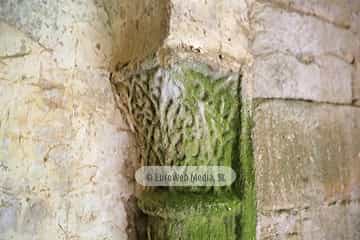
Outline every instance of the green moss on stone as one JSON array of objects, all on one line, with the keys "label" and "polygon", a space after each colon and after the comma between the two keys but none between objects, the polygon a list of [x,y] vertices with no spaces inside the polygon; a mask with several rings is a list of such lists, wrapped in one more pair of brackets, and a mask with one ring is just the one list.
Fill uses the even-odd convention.
[{"label": "green moss on stone", "polygon": [[138,204],[143,211],[149,215],[158,216],[165,219],[176,219],[178,220],[188,218],[188,217],[197,215],[202,216],[223,216],[232,215],[235,213],[239,213],[241,204],[240,203],[240,199],[233,194],[226,192],[220,194],[200,193],[181,193],[165,191],[157,191],[153,192],[144,192],[139,199]]},{"label": "green moss on stone", "polygon": [[237,218],[240,214],[241,206],[239,199],[232,194],[228,193],[224,193],[220,195],[213,194],[187,193],[182,194],[171,192],[148,192],[141,196],[138,204],[145,213],[149,215],[148,224],[148,238],[157,240],[168,239],[174,240],[181,239],[200,239],[216,239],[237,240]]},{"label": "green moss on stone", "polygon": [[254,164],[253,153],[251,135],[252,124],[252,120],[250,114],[250,105],[245,102],[242,106],[241,117],[241,125],[240,148],[240,175],[241,189],[239,189],[241,194],[242,207],[242,211],[240,220],[241,230],[240,234],[242,239],[251,240],[255,240],[256,236],[256,203],[255,180]]},{"label": "green moss on stone", "polygon": [[117,87],[119,96],[123,97],[122,108],[128,116],[129,122],[135,122],[133,127],[136,131],[137,141],[140,147],[141,157],[143,165],[189,165],[211,165],[232,166],[238,175],[238,179],[233,186],[225,188],[202,188],[198,187],[190,188],[164,188],[165,192],[146,192],[139,198],[138,205],[149,217],[148,226],[148,239],[160,240],[165,239],[194,239],[198,240],[207,239],[237,239],[250,240],[255,239],[256,217],[256,208],[254,184],[255,180],[251,136],[251,121],[249,104],[241,104],[239,76],[235,73],[222,73],[212,70],[206,65],[186,63],[182,62],[165,68],[156,66],[138,73],[119,83]]},{"label": "green moss on stone", "polygon": [[220,217],[193,216],[184,220],[166,220],[158,218],[151,217],[149,218],[148,239],[155,240],[237,240],[238,238],[236,231],[236,216]]},{"label": "green moss on stone", "polygon": [[184,142],[184,146],[185,150],[191,150],[194,146],[203,148],[199,150],[197,155],[187,154],[184,162],[187,165],[214,165],[231,166],[231,162],[233,151],[232,147],[236,138],[237,134],[233,126],[236,118],[237,111],[239,110],[237,92],[237,78],[222,77],[217,79],[205,75],[192,69],[185,69],[183,76],[184,95],[182,101],[184,105],[189,107],[192,115],[198,117],[194,120],[199,122],[188,129],[188,133],[185,137]]},{"label": "green moss on stone", "polygon": [[234,127],[239,109],[238,93],[237,89],[239,81],[238,73],[213,71],[208,65],[183,62],[166,67],[155,66],[131,75],[124,73],[127,77],[116,83],[116,88],[120,98],[119,104],[129,124],[135,130],[137,142],[139,145],[141,161],[145,165],[215,165],[230,166],[233,158],[233,148],[238,134]]}]

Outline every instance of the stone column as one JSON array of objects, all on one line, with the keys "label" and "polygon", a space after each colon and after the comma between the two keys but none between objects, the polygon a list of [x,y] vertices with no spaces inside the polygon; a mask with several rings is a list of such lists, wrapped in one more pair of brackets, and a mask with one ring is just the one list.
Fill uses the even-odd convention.
[{"label": "stone column", "polygon": [[[233,167],[239,174],[240,107],[240,74],[227,69],[213,68],[209,65],[196,61],[171,56],[164,65],[159,63],[156,57],[150,58],[137,66],[127,66],[121,69],[119,73],[113,76],[113,83],[118,94],[118,101],[119,107],[127,117],[128,123],[135,133],[139,151],[140,166],[226,166]],[[151,239],[237,239],[240,235],[240,220],[241,202],[235,185],[225,187],[177,187],[145,188],[140,190],[138,205],[148,216],[147,235]]]}]

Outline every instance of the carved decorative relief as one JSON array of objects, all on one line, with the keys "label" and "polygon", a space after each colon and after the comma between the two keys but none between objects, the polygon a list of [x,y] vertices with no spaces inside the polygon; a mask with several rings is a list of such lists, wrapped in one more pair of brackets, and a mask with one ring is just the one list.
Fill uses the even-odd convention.
[{"label": "carved decorative relief", "polygon": [[214,71],[205,65],[182,62],[168,67],[161,67],[157,65],[130,73],[124,71],[115,76],[113,80],[117,92],[119,107],[131,128],[135,133],[140,150],[140,158],[143,165],[225,165],[230,166],[234,155],[233,147],[238,136],[239,112],[239,75],[235,73],[222,73]]}]

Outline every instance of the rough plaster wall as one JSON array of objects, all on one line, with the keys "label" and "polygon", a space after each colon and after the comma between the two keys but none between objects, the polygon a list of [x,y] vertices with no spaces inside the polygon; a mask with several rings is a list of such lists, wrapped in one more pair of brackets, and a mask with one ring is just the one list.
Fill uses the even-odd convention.
[{"label": "rough plaster wall", "polygon": [[108,12],[111,6],[105,6],[102,1],[45,1],[35,0],[18,1],[0,1],[0,239],[124,239],[128,238],[127,229],[128,225],[127,203],[132,193],[132,183],[128,181],[126,174],[130,174],[127,164],[131,164],[131,142],[127,129],[115,105],[109,80],[110,74],[109,69],[114,61],[113,50],[115,41],[112,27]]},{"label": "rough plaster wall", "polygon": [[360,80],[359,75],[360,44],[359,25],[359,1],[338,1],[266,0],[254,2],[251,6],[251,27],[254,35],[248,48],[254,58],[246,71],[246,94],[251,97],[254,106],[253,115],[254,120],[253,141],[256,175],[257,201],[257,239],[360,239],[360,233],[360,140],[360,119],[358,106]]}]

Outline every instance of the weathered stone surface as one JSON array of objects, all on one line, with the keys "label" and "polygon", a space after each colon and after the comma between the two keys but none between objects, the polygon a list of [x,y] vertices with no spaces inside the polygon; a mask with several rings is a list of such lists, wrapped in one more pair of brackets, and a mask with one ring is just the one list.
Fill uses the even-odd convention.
[{"label": "weathered stone surface", "polygon": [[208,56],[225,65],[232,61],[238,67],[245,63],[244,71],[251,98],[290,98],[341,104],[327,105],[315,103],[274,101],[260,104],[255,113],[254,143],[258,202],[258,239],[360,239],[359,230],[360,167],[359,162],[359,109],[342,104],[359,104],[360,93],[359,64],[360,51],[359,22],[360,1],[356,0],[268,0],[252,1],[226,0],[150,1],[134,0],[85,1],[1,0],[0,6],[0,239],[95,239],[128,239],[127,228],[131,223],[126,212],[127,202],[132,193],[133,184],[128,182],[127,176],[132,174],[132,149],[129,131],[115,105],[109,81],[109,68],[121,66],[149,55],[162,45],[166,56],[167,47],[177,54],[184,50],[193,53],[195,60]]},{"label": "weathered stone surface", "polygon": [[249,27],[248,10],[246,1],[240,0],[193,0],[189,1],[175,0],[171,1],[172,6],[171,11],[169,31],[169,35],[164,44],[173,48],[187,48],[192,51],[208,54],[220,60],[225,57],[229,57],[236,61],[243,61],[247,56],[248,39]]},{"label": "weathered stone surface", "polygon": [[352,99],[352,73],[353,69],[351,65],[338,58],[330,56],[319,57],[314,59],[310,56],[305,55],[296,57],[289,55],[277,53],[278,54],[272,54],[257,58],[254,64],[254,80],[253,78],[254,89],[253,98],[282,98],[303,99],[323,102],[346,103],[351,103]]},{"label": "weathered stone surface", "polygon": [[258,217],[257,239],[279,240],[286,239],[294,240],[307,239],[317,239],[321,240],[336,239],[351,240],[360,238],[360,204],[357,202],[352,202],[345,204],[341,204],[341,203],[329,206],[318,206],[313,208],[298,210],[293,210],[270,213],[266,215],[259,214]]},{"label": "weathered stone surface", "polygon": [[356,59],[354,66],[352,78],[353,96],[353,100],[354,104],[360,106],[360,55],[358,59]]},{"label": "weathered stone surface", "polygon": [[143,58],[156,51],[162,44],[168,32],[168,25],[170,10],[170,6],[169,1],[147,0],[149,1],[137,0],[112,0],[110,1],[104,1],[105,6],[110,17],[111,28],[112,30],[113,48],[112,53],[114,64],[125,64],[131,61],[135,61]]},{"label": "weathered stone surface", "polygon": [[360,48],[360,40],[355,34],[348,30],[336,27],[335,25],[322,21],[314,17],[308,16],[304,16],[295,12],[288,12],[282,9],[273,8],[270,6],[260,6],[256,16],[256,21],[255,30],[257,33],[252,48],[254,55],[262,55],[275,52],[280,52],[292,54],[296,56],[304,54],[316,56],[321,55],[335,55],[348,62],[352,61],[352,57],[358,55]]},{"label": "weathered stone surface", "polygon": [[360,208],[359,204],[360,192],[360,143],[357,139],[360,133],[360,111],[356,107],[293,101],[288,99],[296,99],[345,104],[358,104],[360,84],[358,78],[358,59],[360,50],[358,32],[357,1],[323,1],[271,0],[255,4],[253,26],[257,32],[252,47],[254,55],[254,64],[247,74],[248,80],[247,90],[253,98],[276,98],[280,99],[259,103],[254,112],[253,146],[255,159],[257,198],[257,239],[357,239],[360,235]]},{"label": "weathered stone surface", "polygon": [[358,35],[359,37],[360,33],[360,9],[359,12],[355,12],[352,14],[351,31]]},{"label": "weathered stone surface", "polygon": [[358,200],[360,196],[360,141],[357,140],[360,133],[360,109],[353,107],[306,103],[302,102],[272,101],[261,104],[255,111],[255,126],[253,132],[258,208],[259,214],[274,210],[291,209],[299,209],[333,203],[337,201],[345,201]]},{"label": "weathered stone surface", "polygon": [[[286,11],[287,8],[277,8],[275,4],[264,3],[266,4],[258,4],[255,13],[255,28],[258,32],[252,47],[252,51],[256,56],[253,71],[252,90],[254,98],[289,98],[340,103],[351,103],[352,99],[351,92],[351,75],[353,70],[351,65],[359,54],[359,39],[356,34],[355,26],[353,30],[341,28],[315,17],[310,16],[294,11]],[[319,8],[325,8],[326,4],[330,5],[327,9],[333,13],[332,7],[337,6],[339,11],[344,7],[344,14],[348,15],[347,10],[351,5],[341,6],[345,3],[329,2],[325,3],[308,1],[304,4],[300,1],[291,3],[286,1],[291,7],[301,6],[305,9],[317,3]],[[356,25],[357,20],[352,20],[352,26]]]},{"label": "weathered stone surface", "polygon": [[217,71],[204,64],[182,61],[164,68],[156,64],[145,69],[140,69],[127,76],[125,68],[113,77],[117,92],[121,110],[136,133],[137,141],[142,150],[140,156],[143,165],[218,165],[231,166],[234,157],[234,148],[238,135],[237,131],[240,112],[238,91],[239,85],[239,77],[237,73]]},{"label": "weathered stone surface", "polygon": [[17,3],[11,0],[0,1],[0,19],[15,26],[27,34],[34,40],[38,42],[48,50],[54,52],[55,61],[61,68],[75,67],[86,69],[90,67],[108,68],[117,64],[123,64],[133,60],[140,59],[155,51],[161,44],[167,33],[168,7],[167,1],[150,1],[132,0],[118,1],[114,0],[106,1],[88,1],[84,0],[74,1],[42,1],[38,0],[24,1]]},{"label": "weathered stone surface", "polygon": [[[52,51],[34,41],[35,37],[26,35],[3,23],[0,23],[0,204],[0,239],[42,240],[49,239],[128,239],[126,203],[132,192],[132,185],[128,181],[126,174],[132,174],[125,163],[131,149],[127,129],[115,105],[109,79],[109,72],[100,68],[98,64],[103,57],[88,51],[86,47],[73,49],[71,43],[65,43],[61,49],[70,52]],[[78,69],[74,64],[64,64],[75,59],[73,54],[90,59],[79,58]],[[85,66],[90,68],[84,71]]]},{"label": "weathered stone surface", "polygon": [[333,1],[325,0],[269,0],[282,6],[301,13],[305,15],[313,15],[342,27],[349,27],[351,22],[352,5],[348,3],[353,2],[354,5],[357,1],[357,0],[346,1],[342,0],[331,0]]},{"label": "weathered stone surface", "polygon": [[152,192],[143,194],[142,195],[138,205],[149,215],[148,237],[150,235],[152,239],[162,240],[175,239],[223,239],[232,240],[239,239],[240,235],[240,225],[239,219],[241,211],[241,203],[237,197],[227,191],[220,194],[211,194],[163,192]]},{"label": "weathered stone surface", "polygon": [[58,66],[63,68],[76,67],[86,69],[91,66],[105,68],[109,66],[111,60],[112,40],[111,32],[104,6],[86,1],[43,1],[37,0],[17,2],[7,0],[0,3],[0,19],[10,24],[15,26],[43,46],[45,50],[53,52],[53,56]]},{"label": "weathered stone surface", "polygon": [[[353,91],[353,98],[354,104],[360,106],[360,54],[359,54],[355,56],[353,67],[354,66],[352,78],[353,82],[352,81]],[[354,13],[353,16],[352,24],[351,29],[356,35],[360,40],[360,6],[358,12]]]}]

